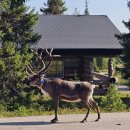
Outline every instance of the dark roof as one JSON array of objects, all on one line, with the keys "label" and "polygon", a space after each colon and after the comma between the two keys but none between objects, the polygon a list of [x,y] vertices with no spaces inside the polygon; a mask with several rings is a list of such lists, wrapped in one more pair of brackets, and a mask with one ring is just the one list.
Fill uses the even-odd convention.
[{"label": "dark roof", "polygon": [[115,34],[120,34],[120,32],[119,31],[107,16],[99,15],[78,16],[74,15],[41,15],[40,14],[39,19],[34,29],[37,32],[42,36],[41,40],[38,42],[37,47],[40,48],[45,48],[43,47],[58,49],[121,49],[121,45],[120,45],[118,40],[115,38]]}]

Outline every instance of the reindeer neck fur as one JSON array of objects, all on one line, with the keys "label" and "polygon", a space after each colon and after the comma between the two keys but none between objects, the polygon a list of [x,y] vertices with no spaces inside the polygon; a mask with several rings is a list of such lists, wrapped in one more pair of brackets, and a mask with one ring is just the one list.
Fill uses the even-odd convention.
[{"label": "reindeer neck fur", "polygon": [[42,86],[42,89],[45,91],[51,96],[50,94],[51,92],[51,80],[47,78],[43,78],[41,82]]}]

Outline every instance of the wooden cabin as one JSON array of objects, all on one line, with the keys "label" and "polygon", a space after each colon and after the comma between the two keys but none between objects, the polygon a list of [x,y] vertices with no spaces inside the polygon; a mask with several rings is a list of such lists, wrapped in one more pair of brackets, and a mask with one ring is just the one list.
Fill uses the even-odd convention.
[{"label": "wooden cabin", "polygon": [[112,70],[111,66],[112,66],[111,58],[121,54],[122,50],[121,46],[119,42],[115,36],[115,34],[120,34],[119,30],[116,27],[108,17],[103,15],[86,15],[88,16],[80,15],[40,15],[37,23],[34,29],[37,32],[41,35],[41,39],[35,47],[40,48],[54,48],[53,54],[58,55],[60,55],[60,58],[58,58],[54,59],[52,68],[50,68],[50,72],[48,73],[48,77],[59,77],[65,79],[72,79],[77,77],[82,81],[92,81],[93,79],[93,73],[92,62],[94,57],[106,57],[110,58],[108,65],[109,67],[108,73],[108,77],[111,77]]}]

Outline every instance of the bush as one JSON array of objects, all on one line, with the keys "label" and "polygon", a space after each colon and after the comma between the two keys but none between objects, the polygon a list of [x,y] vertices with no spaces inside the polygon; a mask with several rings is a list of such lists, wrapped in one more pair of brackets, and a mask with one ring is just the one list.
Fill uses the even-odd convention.
[{"label": "bush", "polygon": [[102,97],[101,101],[101,105],[104,109],[105,110],[109,112],[119,111],[123,111],[126,107],[126,105],[122,102],[120,94],[119,95],[117,88],[116,90],[115,86],[111,85],[108,89],[107,94],[103,97]]}]

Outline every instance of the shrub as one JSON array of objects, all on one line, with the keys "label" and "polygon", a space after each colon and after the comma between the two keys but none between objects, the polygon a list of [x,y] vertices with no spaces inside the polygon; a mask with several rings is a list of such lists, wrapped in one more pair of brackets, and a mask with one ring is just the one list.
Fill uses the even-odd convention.
[{"label": "shrub", "polygon": [[108,88],[107,93],[104,97],[102,97],[101,101],[101,105],[104,109],[105,110],[109,112],[116,111],[123,111],[126,107],[125,103],[124,105],[121,99],[121,97],[114,85],[112,85]]}]

